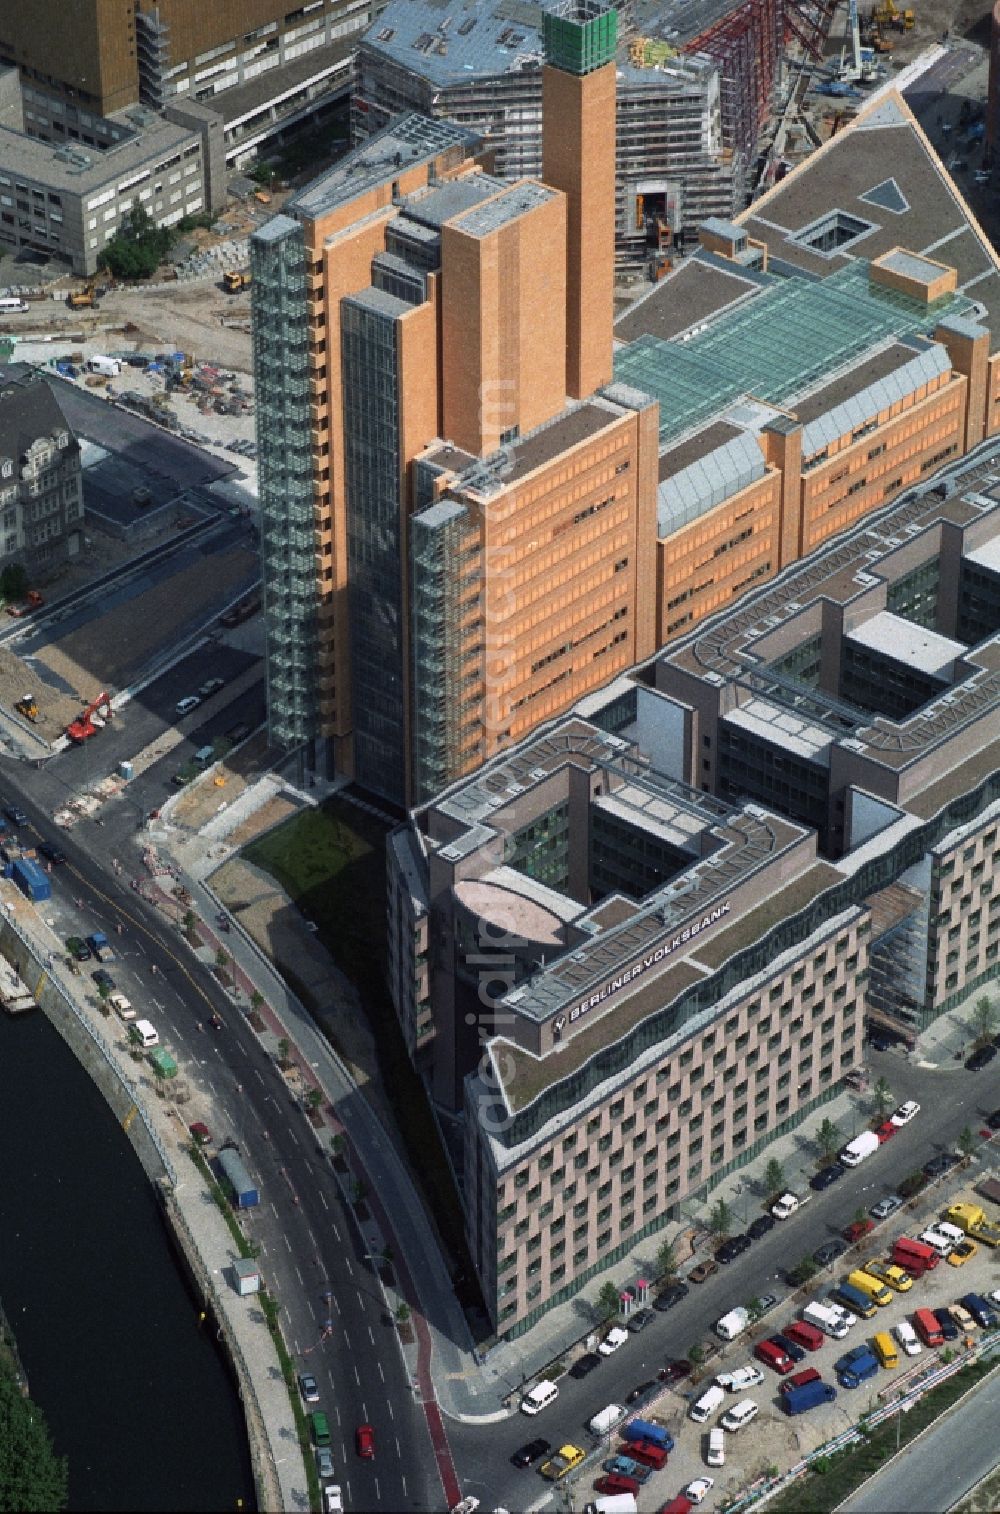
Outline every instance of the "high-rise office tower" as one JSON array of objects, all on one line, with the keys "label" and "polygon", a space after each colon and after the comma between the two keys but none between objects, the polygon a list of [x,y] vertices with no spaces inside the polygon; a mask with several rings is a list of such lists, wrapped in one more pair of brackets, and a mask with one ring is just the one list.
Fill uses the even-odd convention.
[{"label": "high-rise office tower", "polygon": [[614,244],[615,11],[601,0],[583,0],[546,17],[545,166],[543,180],[502,181],[476,163],[476,140],[454,125],[411,115],[399,118],[302,192],[252,240],[270,724],[274,740],[305,750],[310,764],[353,774],[365,788],[399,805],[428,796],[654,649],[657,405],[635,390],[611,384]]}]

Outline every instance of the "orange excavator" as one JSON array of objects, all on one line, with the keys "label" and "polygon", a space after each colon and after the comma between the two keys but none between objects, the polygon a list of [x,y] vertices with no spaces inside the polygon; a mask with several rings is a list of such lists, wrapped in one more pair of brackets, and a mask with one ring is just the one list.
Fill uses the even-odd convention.
[{"label": "orange excavator", "polygon": [[65,730],[65,735],[74,743],[81,744],[90,738],[113,717],[110,695],[107,691],[102,691]]}]

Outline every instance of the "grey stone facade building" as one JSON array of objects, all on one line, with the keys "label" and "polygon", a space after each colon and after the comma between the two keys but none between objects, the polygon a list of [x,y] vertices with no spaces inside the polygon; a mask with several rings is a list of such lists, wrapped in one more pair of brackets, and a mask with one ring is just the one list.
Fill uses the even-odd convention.
[{"label": "grey stone facade building", "polygon": [[33,373],[23,380],[4,383],[0,389],[0,569],[18,562],[32,577],[75,555],[82,549],[84,509],[80,447],[47,380]]},{"label": "grey stone facade building", "polygon": [[0,73],[0,248],[29,249],[67,258],[78,275],[94,274],[101,251],[121,228],[134,204],[140,203],[157,225],[170,226],[189,214],[222,208],[227,197],[223,121],[217,112],[195,100],[169,105],[160,116],[138,105],[91,122],[91,141],[53,142],[39,136],[17,84],[16,70]]}]

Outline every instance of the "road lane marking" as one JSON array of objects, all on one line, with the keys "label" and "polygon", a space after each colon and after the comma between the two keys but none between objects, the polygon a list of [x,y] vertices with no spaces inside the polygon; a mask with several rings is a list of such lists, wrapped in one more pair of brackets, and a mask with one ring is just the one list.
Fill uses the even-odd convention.
[{"label": "road lane marking", "polygon": [[[381,1361],[379,1360],[377,1363],[380,1376],[383,1383],[385,1382],[385,1377]],[[374,1336],[373,1339],[374,1344]]]},{"label": "road lane marking", "polygon": [[291,1255],[292,1250],[292,1246],[288,1236],[284,1233],[283,1238],[285,1241],[286,1247]]},{"label": "road lane marking", "polygon": [[321,1189],[317,1190],[322,1203],[325,1209],[329,1210],[329,1205]]},{"label": "road lane marking", "polygon": [[394,1420],[394,1415],[391,1398],[388,1402],[388,1407],[390,1418]]},{"label": "road lane marking", "polygon": [[304,1279],[300,1270],[297,1263],[295,1267],[296,1274],[303,1289],[305,1292],[305,1286]]},{"label": "road lane marking", "polygon": [[358,1387],[362,1386],[356,1363],[353,1364],[354,1373]]},{"label": "road lane marking", "polygon": [[368,1325],[368,1331],[373,1347],[375,1346],[375,1341],[373,1332],[370,1324]]}]

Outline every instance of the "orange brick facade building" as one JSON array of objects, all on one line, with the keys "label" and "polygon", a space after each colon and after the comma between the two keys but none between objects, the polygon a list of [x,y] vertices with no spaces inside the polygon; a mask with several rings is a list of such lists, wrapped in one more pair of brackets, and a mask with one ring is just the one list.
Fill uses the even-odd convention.
[{"label": "orange brick facade building", "polygon": [[350,774],[364,787],[401,807],[429,797],[651,652],[1000,430],[1000,380],[990,323],[1000,298],[998,260],[900,98],[877,102],[739,219],[705,223],[701,248],[614,323],[614,13],[592,0],[546,17],[544,179],[504,182],[479,166],[476,140],[452,124],[405,115],[317,180],[252,239],[270,723],[274,740],[302,751],[307,766]]}]

